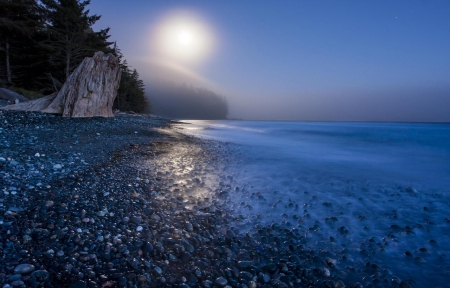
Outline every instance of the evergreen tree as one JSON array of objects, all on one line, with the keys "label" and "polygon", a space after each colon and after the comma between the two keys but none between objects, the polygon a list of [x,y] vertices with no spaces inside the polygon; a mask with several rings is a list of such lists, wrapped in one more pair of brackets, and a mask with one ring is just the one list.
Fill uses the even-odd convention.
[{"label": "evergreen tree", "polygon": [[2,69],[0,70],[5,77],[5,81],[8,85],[12,85],[14,81],[22,76],[20,73],[23,67],[20,66],[21,58],[26,58],[27,54],[32,52],[36,47],[33,38],[37,36],[40,27],[42,22],[37,8],[37,4],[35,0],[0,0],[0,51],[2,54]]},{"label": "evergreen tree", "polygon": [[[114,107],[126,111],[145,112],[148,106],[145,96],[143,83],[135,69],[131,70],[120,51],[115,44],[111,47],[112,42],[108,42],[109,36],[109,28],[98,31],[92,29],[93,24],[100,19],[100,15],[89,15],[89,10],[86,9],[91,1],[69,0],[0,0],[0,85],[10,87],[15,86],[16,90],[24,91],[23,89],[38,91],[42,93],[49,93],[59,90],[64,82],[85,57],[91,57],[97,51],[112,53],[119,58],[122,70],[122,76],[120,86]],[[39,94],[28,91],[30,95]]]},{"label": "evergreen tree", "polygon": [[41,8],[46,17],[47,23],[46,29],[49,36],[47,43],[52,47],[51,62],[56,73],[55,77],[62,82],[66,80],[74,69],[78,66],[85,57],[92,56],[96,51],[113,52],[110,47],[111,41],[107,43],[109,28],[94,33],[92,26],[102,17],[98,15],[89,15],[89,10],[86,10],[86,6],[89,5],[90,1],[69,0],[41,0]]},{"label": "evergreen tree", "polygon": [[144,113],[148,108],[148,104],[145,95],[145,87],[143,81],[139,79],[139,75],[136,69],[132,70],[128,67],[126,60],[121,63],[121,67],[122,71],[121,80],[117,96],[113,107],[122,111],[133,111],[139,113]]}]

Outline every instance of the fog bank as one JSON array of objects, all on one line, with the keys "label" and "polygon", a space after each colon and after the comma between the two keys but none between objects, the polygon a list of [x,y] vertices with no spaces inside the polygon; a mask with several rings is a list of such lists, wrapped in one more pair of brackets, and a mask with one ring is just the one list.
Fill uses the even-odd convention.
[{"label": "fog bank", "polygon": [[219,95],[226,97],[228,104],[228,118],[233,118],[247,120],[281,120],[304,121],[374,121],[397,122],[450,122],[450,85],[440,85],[440,87],[420,87],[410,88],[394,87],[382,89],[360,88],[348,89],[344,92],[342,88],[330,89],[323,91],[308,89],[301,91],[289,91],[275,92],[264,90],[265,83],[261,83],[261,87],[248,87],[247,91],[234,91],[228,87],[223,87],[188,69],[171,63],[145,60],[136,63],[146,86],[147,97],[151,100],[160,97],[156,102],[161,103],[170,99],[164,99],[164,95],[158,94],[158,87],[169,82],[210,90]]}]

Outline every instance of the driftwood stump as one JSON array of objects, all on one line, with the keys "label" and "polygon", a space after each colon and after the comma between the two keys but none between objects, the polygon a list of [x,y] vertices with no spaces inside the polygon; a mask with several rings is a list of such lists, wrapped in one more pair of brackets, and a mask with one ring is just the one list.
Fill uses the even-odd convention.
[{"label": "driftwood stump", "polygon": [[119,62],[117,58],[111,54],[106,55],[102,52],[96,52],[92,58],[87,57],[83,61],[69,77],[59,92],[43,98],[22,103],[3,107],[4,110],[39,111],[46,113],[61,114],[65,117],[93,117],[97,116],[106,117],[113,117],[112,108],[117,92],[120,83],[121,73]]}]

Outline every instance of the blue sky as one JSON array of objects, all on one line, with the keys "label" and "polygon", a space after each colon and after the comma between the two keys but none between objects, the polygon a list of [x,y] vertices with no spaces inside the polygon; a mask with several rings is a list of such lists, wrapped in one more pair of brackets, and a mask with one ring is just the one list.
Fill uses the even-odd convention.
[{"label": "blue sky", "polygon": [[97,28],[111,27],[111,39],[116,41],[129,63],[139,71],[145,83],[149,85],[154,67],[145,64],[143,60],[157,57],[151,45],[152,31],[168,13],[180,9],[196,13],[215,35],[217,44],[212,54],[200,64],[194,65],[179,64],[213,84],[211,88],[228,97],[231,117],[249,119],[316,120],[353,121],[450,121],[450,1],[231,1],[196,1],[92,0],[89,8],[92,12],[103,16],[97,24]]}]

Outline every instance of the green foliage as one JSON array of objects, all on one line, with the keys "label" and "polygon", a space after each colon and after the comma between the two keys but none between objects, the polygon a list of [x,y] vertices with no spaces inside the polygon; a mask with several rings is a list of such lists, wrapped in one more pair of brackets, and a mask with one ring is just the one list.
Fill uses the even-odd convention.
[{"label": "green foliage", "polygon": [[98,15],[89,15],[89,10],[86,9],[91,1],[69,0],[0,0],[0,86],[21,87],[14,90],[32,99],[40,95],[29,91],[38,91],[44,94],[49,94],[60,89],[67,78],[85,57],[92,57],[96,51],[100,51],[118,56],[122,64],[122,79],[115,107],[127,111],[144,112],[147,106],[143,84],[135,70],[130,70],[116,46],[110,47],[113,42],[109,42],[109,28],[94,32],[92,26],[102,17]]}]

